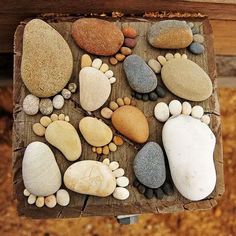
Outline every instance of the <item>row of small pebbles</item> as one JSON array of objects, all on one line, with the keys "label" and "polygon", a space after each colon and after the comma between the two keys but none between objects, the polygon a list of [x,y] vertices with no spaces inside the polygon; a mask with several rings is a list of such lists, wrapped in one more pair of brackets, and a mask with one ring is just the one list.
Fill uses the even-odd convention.
[{"label": "row of small pebbles", "polygon": [[133,183],[133,186],[137,188],[140,194],[144,194],[144,195],[147,199],[151,199],[155,196],[158,199],[163,199],[164,195],[170,196],[173,195],[174,192],[173,187],[170,183],[166,182],[159,188],[155,189],[152,189],[145,186],[139,182],[137,178],[136,178]]},{"label": "row of small pebbles", "polygon": [[193,35],[193,42],[190,44],[189,49],[191,53],[192,51],[192,53],[197,55],[202,54],[205,50],[205,48],[203,44],[204,42],[204,38],[200,33],[199,27],[198,27],[191,22],[188,23],[188,24],[190,27],[192,31]]},{"label": "row of small pebbles", "polygon": [[43,98],[41,99],[31,94],[27,95],[24,99],[23,104],[23,109],[26,114],[31,115],[36,115],[39,111],[44,115],[50,115],[53,111],[54,107],[56,109],[62,109],[62,108],[64,105],[64,99],[70,99],[72,93],[76,92],[76,89],[77,87],[75,83],[71,83],[68,85],[68,89],[64,88],[61,92],[61,95],[59,94],[53,97],[53,99],[47,98]]},{"label": "row of small pebbles", "polygon": [[112,65],[116,65],[119,62],[123,62],[126,57],[132,54],[132,47],[133,49],[136,45],[136,39],[137,33],[135,29],[131,27],[124,27],[123,29],[122,27],[122,32],[125,38],[124,41],[124,45],[120,48],[120,52],[115,55],[115,56],[110,58],[109,61]]},{"label": "row of small pebbles", "polygon": [[123,139],[119,136],[114,136],[113,138],[113,142],[112,142],[107,145],[103,147],[92,147],[92,151],[95,153],[99,154],[99,155],[103,154],[104,155],[109,155],[110,152],[115,152],[117,150],[117,146],[121,146],[123,143]]},{"label": "row of small pebbles", "polygon": [[147,101],[151,100],[149,101],[155,101],[159,98],[158,97],[162,98],[165,97],[166,93],[166,90],[163,88],[159,86],[157,86],[157,88],[155,90],[150,93],[146,94],[138,93],[134,91],[133,91],[131,95],[137,99],[140,100]]},{"label": "row of small pebbles", "polygon": [[68,192],[66,190],[62,189],[58,190],[56,194],[56,197],[54,194],[46,197],[37,197],[34,195],[29,193],[27,189],[26,188],[23,192],[24,196],[28,197],[28,201],[27,199],[28,204],[32,205],[34,204],[39,208],[43,207],[44,205],[48,207],[49,208],[53,208],[58,204],[61,206],[66,206],[68,205],[70,201],[70,197]]},{"label": "row of small pebbles", "polygon": [[116,77],[115,79],[114,75],[113,71],[109,69],[109,67],[105,62],[104,64],[100,58],[96,58],[92,61],[91,57],[87,54],[83,54],[81,58],[81,68],[88,67],[92,67],[97,69],[104,73],[105,75],[109,80],[111,84],[115,83],[116,81]]},{"label": "row of small pebbles", "polygon": [[177,100],[173,100],[169,103],[169,107],[166,103],[162,102],[158,103],[155,107],[154,110],[154,114],[157,120],[161,122],[165,122],[169,117],[171,115],[176,116],[182,114],[186,115],[190,115],[195,118],[197,119],[201,119],[201,121],[208,125],[209,125],[210,121],[210,117],[208,115],[204,115],[204,109],[199,105],[195,105],[193,108],[190,103],[185,101],[182,105],[181,102]]},{"label": "row of small pebbles", "polygon": [[124,187],[127,187],[129,184],[129,180],[128,178],[124,176],[124,169],[120,168],[119,167],[119,163],[115,161],[109,162],[111,161],[107,158],[106,157],[103,161],[103,163],[107,165],[112,170],[114,177],[115,175],[117,186],[114,191],[113,193],[113,197],[119,200],[124,200],[128,198],[129,196],[129,191]]}]

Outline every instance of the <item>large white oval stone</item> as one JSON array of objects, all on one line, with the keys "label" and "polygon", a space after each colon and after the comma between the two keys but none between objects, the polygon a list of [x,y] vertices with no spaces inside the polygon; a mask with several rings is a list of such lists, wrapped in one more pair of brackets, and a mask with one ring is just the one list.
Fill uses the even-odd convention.
[{"label": "large white oval stone", "polygon": [[24,154],[22,166],[23,181],[26,189],[32,194],[38,196],[48,196],[55,193],[59,189],[61,185],[61,173],[60,171],[53,153],[49,147],[45,144],[41,142],[36,141],[29,144],[26,149]]},{"label": "large white oval stone", "polygon": [[186,198],[195,201],[206,198],[214,189],[216,182],[216,173],[213,158],[213,154],[216,140],[214,135],[207,125],[199,120],[187,115],[179,115],[179,116],[171,118],[166,122],[163,128],[162,135],[163,144],[166,152],[169,163],[172,178],[175,185],[179,192]]},{"label": "large white oval stone", "polygon": [[85,67],[80,71],[79,75],[80,91],[80,103],[83,109],[87,111],[94,111],[100,108],[107,100],[110,94],[111,90],[111,85],[108,78],[106,77],[104,73],[97,69],[92,67]]},{"label": "large white oval stone", "polygon": [[75,163],[69,167],[66,171],[64,175],[64,183],[67,188],[78,193],[104,197],[111,195],[114,191],[116,186],[116,180],[110,168],[106,165],[101,162],[90,160],[80,161]]}]

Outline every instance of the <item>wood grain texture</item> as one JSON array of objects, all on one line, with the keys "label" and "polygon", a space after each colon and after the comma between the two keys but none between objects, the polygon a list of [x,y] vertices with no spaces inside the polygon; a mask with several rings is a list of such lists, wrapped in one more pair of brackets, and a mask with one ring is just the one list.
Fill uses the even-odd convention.
[{"label": "wood grain texture", "polygon": [[[214,159],[217,172],[217,182],[216,187],[212,194],[206,199],[198,202],[192,202],[182,197],[176,190],[173,196],[169,197],[165,196],[161,201],[156,199],[148,200],[142,195],[131,185],[128,188],[130,192],[130,197],[125,201],[120,201],[113,198],[114,197],[101,198],[69,192],[71,197],[71,202],[68,207],[61,207],[57,206],[53,209],[49,209],[45,207],[38,209],[37,207],[28,205],[27,200],[22,194],[23,188],[21,165],[24,151],[26,146],[31,142],[37,140],[45,142],[45,139],[37,137],[33,134],[31,127],[33,123],[38,122],[40,115],[30,117],[24,114],[22,110],[22,103],[23,99],[28,92],[22,82],[20,74],[20,68],[22,49],[22,38],[25,22],[19,25],[15,34],[14,83],[14,115],[13,138],[13,179],[15,194],[18,204],[18,209],[19,215],[23,215],[34,218],[56,218],[73,217],[97,215],[107,215],[114,216],[122,214],[145,213],[160,213],[190,210],[207,209],[213,207],[218,199],[224,192],[223,163],[221,132],[220,113],[216,87],[214,53],[213,46],[212,31],[208,20],[204,18],[194,19],[205,37],[205,45],[207,52],[200,56],[195,56],[189,53],[186,49],[178,50],[179,53],[186,53],[188,57],[201,66],[210,76],[212,80],[214,89],[213,95],[206,101],[200,103],[211,116],[211,127],[217,138],[217,143],[214,154]],[[148,28],[154,22],[140,18],[120,18],[122,19],[115,19],[117,26],[132,25],[138,32],[138,43],[134,50],[135,53],[141,56],[146,60],[153,58],[159,55],[163,55],[169,51],[154,49],[147,43],[145,35]],[[80,58],[84,52],[77,47],[70,35],[71,25],[75,18],[61,18],[56,20],[52,19],[50,23],[55,29],[59,31],[68,43],[72,51],[74,60],[74,69],[71,81],[78,82],[78,74],[80,67]],[[117,160],[124,169],[132,184],[134,178],[134,174],[132,168],[133,159],[138,150],[142,147],[126,140],[124,145],[118,148],[118,151],[109,155],[110,160]],[[153,115],[153,108],[157,102],[146,102],[138,101],[137,105],[144,113],[147,117],[150,129],[150,140],[156,141],[161,144],[161,132],[163,124],[158,123]],[[119,97],[130,96],[131,90],[127,83],[121,64],[115,66],[111,66],[117,81],[112,87],[112,92],[108,102]],[[87,115],[79,106],[79,97],[76,93],[69,102],[67,101],[61,112],[69,115],[71,119],[71,123],[78,129],[78,125],[81,118]],[[104,156],[98,156],[91,152],[91,148],[80,135],[82,140],[83,152],[81,159],[103,160]],[[63,173],[71,163],[66,160],[59,151],[51,147],[55,155],[60,168]],[[162,101],[168,102],[177,97],[168,92],[168,95]],[[99,111],[92,114],[93,116],[100,117]],[[108,58],[102,58],[104,62],[108,62]],[[104,122],[111,125],[109,120]],[[114,21],[114,19],[108,18],[108,20]],[[173,54],[177,50],[172,50]]]}]

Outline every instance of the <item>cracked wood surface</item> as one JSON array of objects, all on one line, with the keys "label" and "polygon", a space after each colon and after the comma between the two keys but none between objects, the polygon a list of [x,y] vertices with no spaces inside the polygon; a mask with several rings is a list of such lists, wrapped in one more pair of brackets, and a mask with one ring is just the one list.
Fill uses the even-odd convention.
[{"label": "cracked wood surface", "polygon": [[[19,25],[15,34],[14,81],[14,95],[13,93],[14,105],[13,146],[13,181],[15,196],[18,201],[18,214],[34,218],[60,218],[99,215],[107,215],[114,216],[123,214],[144,213],[167,213],[188,210],[209,209],[217,204],[217,198],[221,196],[224,191],[223,168],[223,159],[222,150],[220,113],[216,87],[216,75],[213,46],[212,31],[209,22],[206,18],[191,18],[190,21],[195,21],[200,27],[201,31],[205,37],[205,41],[206,53],[200,56],[195,56],[191,54],[185,49],[178,50],[178,52],[187,54],[189,59],[191,59],[203,68],[210,76],[212,80],[214,89],[213,95],[207,100],[200,103],[211,116],[211,127],[217,139],[217,142],[214,154],[214,158],[217,174],[217,182],[216,187],[212,194],[206,199],[198,202],[191,202],[180,195],[176,190],[173,196],[169,197],[165,196],[163,200],[152,199],[148,200],[142,195],[131,185],[128,188],[130,192],[130,197],[125,201],[120,201],[110,197],[102,198],[74,193],[70,190],[71,201],[68,207],[57,206],[51,210],[46,207],[38,208],[27,204],[27,198],[22,193],[24,188],[22,178],[21,167],[24,151],[27,145],[33,141],[40,140],[38,141],[46,142],[44,138],[35,136],[31,129],[32,124],[39,121],[41,114],[32,117],[25,115],[22,109],[22,102],[25,96],[29,93],[23,84],[20,74],[20,69],[22,49],[22,39],[25,23],[24,21]],[[160,19],[150,20],[139,18],[125,18],[113,19],[107,18],[109,20],[116,21],[117,26],[132,25],[138,32],[138,43],[134,50],[135,53],[141,56],[146,60],[154,58],[160,54],[164,55],[169,50],[162,50],[154,49],[147,43],[145,35],[148,28],[153,22]],[[80,58],[84,52],[77,47],[70,35],[72,22],[77,18],[59,18],[55,19],[50,19],[49,22],[55,29],[59,31],[68,43],[72,51],[74,60],[74,67],[71,81],[78,82],[78,76],[80,68]],[[134,174],[132,168],[133,158],[142,145],[135,144],[126,139],[124,145],[118,148],[116,152],[109,155],[109,159],[118,161],[132,183],[134,179]],[[138,101],[137,106],[146,114],[150,128],[150,134],[149,141],[156,141],[162,145],[161,132],[163,124],[158,123],[153,115],[153,108],[157,102],[146,102]],[[122,67],[121,63],[116,66],[111,66],[117,81],[112,87],[112,93],[106,104],[119,97],[130,96],[131,90],[127,83]],[[65,105],[62,110],[56,112],[57,114],[62,113],[68,114],[71,118],[71,122],[77,130],[81,118],[88,115],[79,105],[79,93],[73,95],[71,101],[65,101]],[[103,160],[104,156],[94,154],[91,149],[80,134],[83,150],[80,160],[88,159],[95,160]],[[60,169],[63,174],[68,166],[73,163],[67,161],[57,149],[49,145],[53,151]],[[168,102],[177,97],[168,92],[166,97],[160,101]],[[102,118],[98,111],[91,114],[96,117]],[[104,120],[107,124],[111,126],[110,120]],[[104,62],[108,62],[108,58],[102,58]],[[175,53],[177,49],[170,52]],[[162,83],[160,77],[158,82]],[[198,103],[191,102],[193,105]]]}]

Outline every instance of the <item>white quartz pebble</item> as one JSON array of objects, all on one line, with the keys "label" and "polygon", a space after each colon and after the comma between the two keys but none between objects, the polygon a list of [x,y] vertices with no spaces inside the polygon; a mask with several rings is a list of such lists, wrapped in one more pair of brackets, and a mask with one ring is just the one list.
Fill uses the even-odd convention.
[{"label": "white quartz pebble", "polygon": [[71,96],[72,95],[70,90],[68,89],[66,89],[64,88],[61,93],[64,99],[69,99]]},{"label": "white quartz pebble", "polygon": [[55,207],[57,203],[55,195],[49,195],[51,196],[47,196],[45,199],[45,205],[49,208],[54,208]]},{"label": "white quartz pebble", "polygon": [[40,208],[44,206],[45,203],[44,198],[45,197],[38,197],[36,201],[36,206]]},{"label": "white quartz pebble", "polygon": [[102,60],[98,58],[97,58],[95,59],[94,59],[92,63],[92,67],[93,67],[97,69],[99,69],[100,68],[102,64]]},{"label": "white quartz pebble", "polygon": [[123,173],[125,173],[123,168],[119,168],[115,170],[114,169],[113,174],[116,178],[121,177],[125,174]]},{"label": "white quartz pebble", "polygon": [[112,77],[109,79],[110,83],[111,84],[112,84],[116,82],[116,78],[114,77]]},{"label": "white quartz pebble", "polygon": [[187,55],[186,54],[182,54],[181,58],[182,56],[182,59],[187,59]]},{"label": "white quartz pebble", "polygon": [[186,115],[190,115],[192,110],[191,104],[190,103],[185,101],[184,103],[183,101],[182,108],[182,114]]},{"label": "white quartz pebble", "polygon": [[160,56],[157,57],[157,58],[161,65],[164,65],[166,62],[166,58],[165,57],[160,55]]},{"label": "white quartz pebble", "polygon": [[106,157],[103,161],[103,164],[107,165],[108,167],[110,163],[110,160],[107,158]]},{"label": "white quartz pebble", "polygon": [[118,186],[120,187],[124,187],[128,186],[129,182],[129,179],[127,177],[123,176],[116,179],[116,181]]},{"label": "white quartz pebble", "polygon": [[179,53],[175,53],[174,56],[176,58],[181,58],[181,54]]},{"label": "white quartz pebble", "polygon": [[204,111],[202,107],[198,105],[197,105],[192,108],[192,112],[191,113],[192,117],[200,119],[203,115],[204,113]]},{"label": "white quartz pebble", "polygon": [[169,104],[169,110],[171,115],[176,116],[181,114],[182,110],[182,104],[177,100],[172,100]]},{"label": "white quartz pebble", "polygon": [[114,74],[112,70],[109,70],[105,72],[105,75],[109,78],[111,78]]},{"label": "white quartz pebble", "polygon": [[167,61],[173,59],[174,57],[175,56],[171,53],[167,53],[165,56],[165,57]]},{"label": "white quartz pebble", "polygon": [[61,189],[57,191],[56,196],[56,200],[58,204],[62,206],[66,206],[68,205],[70,201],[70,197],[68,192],[64,189]]},{"label": "white quartz pebble", "polygon": [[157,120],[161,122],[165,122],[169,117],[169,108],[167,104],[163,102],[161,102],[157,104],[154,109],[154,114]]},{"label": "white quartz pebble", "polygon": [[206,124],[209,125],[210,123],[210,117],[208,115],[204,115],[201,117],[201,121]]},{"label": "white quartz pebble", "polygon": [[154,59],[150,59],[148,62],[149,67],[154,71],[155,74],[160,73],[161,69],[161,65],[158,61]]},{"label": "white quartz pebble", "polygon": [[30,194],[28,198],[28,204],[32,205],[33,204],[36,202],[36,196],[32,194]]},{"label": "white quartz pebble", "polygon": [[23,194],[25,196],[29,196],[30,194],[30,192],[26,189],[24,189]]},{"label": "white quartz pebble", "polygon": [[119,200],[124,200],[128,198],[129,196],[129,192],[126,188],[120,187],[116,187],[113,193],[113,197]]},{"label": "white quartz pebble", "polygon": [[30,94],[26,96],[23,101],[23,109],[26,114],[30,115],[34,115],[38,113],[39,109],[39,105],[40,99],[37,97],[31,94]]},{"label": "white quartz pebble", "polygon": [[109,166],[112,171],[113,171],[119,168],[119,163],[115,161],[111,162]]},{"label": "white quartz pebble", "polygon": [[64,99],[62,95],[56,95],[53,99],[52,104],[53,102],[53,107],[56,109],[61,109],[64,105]]}]

